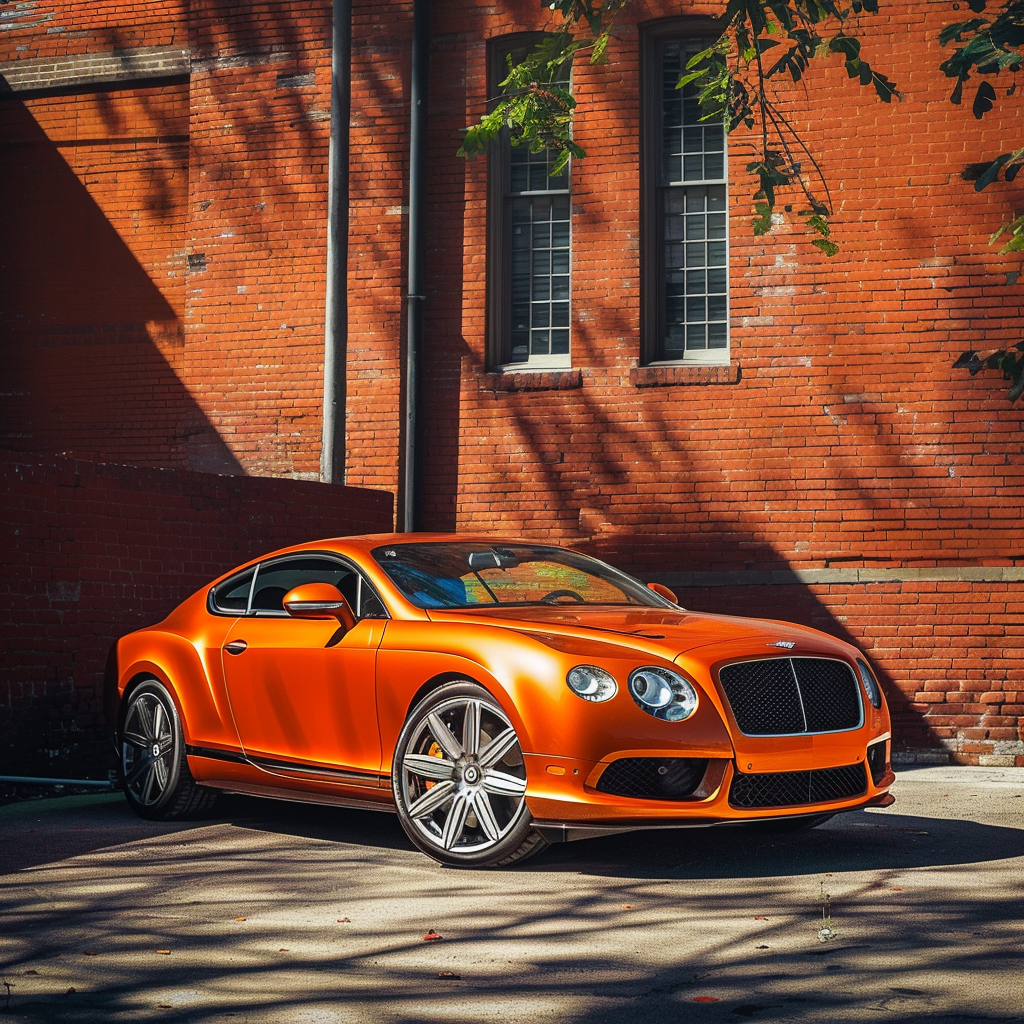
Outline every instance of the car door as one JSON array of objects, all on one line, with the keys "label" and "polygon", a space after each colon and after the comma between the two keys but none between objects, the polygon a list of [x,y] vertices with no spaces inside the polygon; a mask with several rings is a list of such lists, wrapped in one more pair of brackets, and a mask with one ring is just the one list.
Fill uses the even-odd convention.
[{"label": "car door", "polygon": [[[367,783],[375,783],[381,756],[375,705],[375,661],[386,623],[383,607],[351,566],[332,557],[318,556],[292,556],[259,565],[248,610],[228,631],[223,646],[224,675],[233,716],[245,755],[268,772],[292,774],[313,770],[368,773]],[[336,585],[357,611],[361,602],[364,615],[346,632],[336,619],[297,619],[283,611],[282,598],[293,587],[313,581]]]}]

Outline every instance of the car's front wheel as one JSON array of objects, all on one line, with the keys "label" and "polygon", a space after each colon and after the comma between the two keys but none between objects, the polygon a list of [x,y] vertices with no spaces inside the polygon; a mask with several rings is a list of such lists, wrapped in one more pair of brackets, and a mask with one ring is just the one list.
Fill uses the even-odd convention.
[{"label": "car's front wheel", "polygon": [[525,799],[527,782],[523,754],[516,732],[497,702],[479,685],[462,681],[446,684],[426,696],[412,711],[399,737],[394,757],[393,784],[397,810],[403,828],[417,847],[442,864],[467,867],[503,866],[522,860],[548,845],[534,828]]},{"label": "car's front wheel", "polygon": [[217,798],[215,791],[197,785],[188,768],[183,733],[175,704],[167,688],[155,678],[141,682],[130,691],[124,704],[118,736],[121,770],[125,795],[130,806],[142,817],[155,820],[171,820],[195,815],[209,808]]}]

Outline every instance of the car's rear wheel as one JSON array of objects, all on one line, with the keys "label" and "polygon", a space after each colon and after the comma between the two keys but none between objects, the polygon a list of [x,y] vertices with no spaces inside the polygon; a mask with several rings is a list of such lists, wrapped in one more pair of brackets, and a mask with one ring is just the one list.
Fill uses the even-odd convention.
[{"label": "car's rear wheel", "polygon": [[139,816],[154,820],[170,820],[192,816],[207,810],[216,799],[215,791],[197,785],[188,768],[183,733],[175,704],[167,688],[156,679],[147,679],[135,686],[124,701],[118,736],[121,771],[125,795],[130,806]]},{"label": "car's rear wheel", "polygon": [[392,774],[397,811],[403,827],[416,847],[444,865],[470,867],[505,866],[537,853],[548,844],[534,828],[525,799],[527,782],[523,754],[516,732],[497,702],[480,685],[460,681],[444,685],[426,696],[409,716],[397,742]]}]

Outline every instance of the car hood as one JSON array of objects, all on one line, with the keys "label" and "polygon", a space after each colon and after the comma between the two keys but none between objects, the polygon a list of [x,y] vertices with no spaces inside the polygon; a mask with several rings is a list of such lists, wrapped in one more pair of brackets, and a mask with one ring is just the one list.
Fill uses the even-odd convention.
[{"label": "car hood", "polygon": [[684,653],[708,646],[729,646],[732,642],[796,643],[813,639],[821,642],[827,638],[814,630],[789,623],[686,611],[651,608],[603,608],[571,609],[563,607],[522,607],[498,609],[489,607],[485,610],[429,610],[430,618],[435,621],[460,622],[514,629],[534,636],[542,642],[564,649],[574,640],[581,641],[579,653],[584,653],[587,642],[628,647],[672,661]]}]

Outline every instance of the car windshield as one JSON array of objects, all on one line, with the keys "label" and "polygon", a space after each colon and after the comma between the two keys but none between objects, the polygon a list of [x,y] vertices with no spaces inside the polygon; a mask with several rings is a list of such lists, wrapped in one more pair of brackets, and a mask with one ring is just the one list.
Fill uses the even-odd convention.
[{"label": "car windshield", "polygon": [[481,543],[433,542],[389,545],[372,550],[373,557],[396,586],[412,603],[422,608],[468,608],[490,605],[517,606],[546,605],[602,605],[668,607],[673,606],[641,583],[603,563],[584,555],[555,547],[517,544],[489,546]]}]

